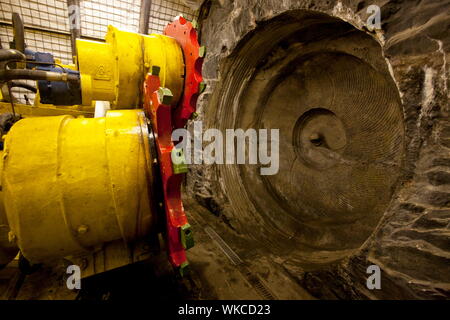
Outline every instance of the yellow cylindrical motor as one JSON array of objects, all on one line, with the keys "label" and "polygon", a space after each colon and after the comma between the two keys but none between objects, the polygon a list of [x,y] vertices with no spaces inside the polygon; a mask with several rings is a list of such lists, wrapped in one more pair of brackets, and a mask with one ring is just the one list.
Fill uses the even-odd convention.
[{"label": "yellow cylindrical motor", "polygon": [[182,50],[175,39],[159,34],[144,35],[121,30],[109,25],[105,43],[87,40],[77,39],[77,53],[78,67],[81,75],[82,105],[91,105],[92,100],[111,101],[113,109],[133,108],[142,105],[142,92],[145,75],[152,71],[152,67],[158,67],[161,85],[171,90],[174,103],[178,102],[183,90],[185,68]]},{"label": "yellow cylindrical motor", "polygon": [[47,261],[52,259],[90,251],[106,242],[121,239],[128,244],[149,234],[156,218],[152,185],[154,180],[152,168],[153,160],[146,117],[142,110],[123,110],[121,111],[109,111],[105,118],[76,118],[65,116],[23,119],[15,124],[6,137],[2,160],[3,168],[1,175],[2,197],[3,201],[2,206],[5,211],[9,228],[9,241],[15,243],[25,257],[33,263]]}]

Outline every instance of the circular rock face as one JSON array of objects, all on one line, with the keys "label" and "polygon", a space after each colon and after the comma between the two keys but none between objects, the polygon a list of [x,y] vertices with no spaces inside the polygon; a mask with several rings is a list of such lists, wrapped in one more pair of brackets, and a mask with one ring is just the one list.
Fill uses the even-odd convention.
[{"label": "circular rock face", "polygon": [[306,269],[314,269],[347,256],[360,247],[375,229],[383,213],[389,204],[402,171],[404,152],[404,138],[403,115],[397,89],[390,75],[378,44],[372,37],[342,21],[325,15],[303,11],[290,13],[269,21],[243,40],[236,52],[226,61],[224,77],[216,93],[221,129],[236,128],[279,129],[279,170],[277,174],[262,176],[258,165],[219,166],[221,178],[229,200],[244,230],[275,253],[299,263]]}]

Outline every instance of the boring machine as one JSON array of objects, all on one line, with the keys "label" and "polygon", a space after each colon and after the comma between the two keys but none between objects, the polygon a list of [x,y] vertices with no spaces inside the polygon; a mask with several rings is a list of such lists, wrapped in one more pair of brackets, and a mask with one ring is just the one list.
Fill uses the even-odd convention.
[{"label": "boring machine", "polygon": [[182,276],[186,272],[188,264],[185,251],[193,246],[193,235],[181,201],[181,183],[187,168],[182,150],[176,148],[171,136],[173,130],[184,127],[189,119],[195,115],[197,97],[204,88],[201,71],[205,49],[199,45],[196,25],[180,16],[166,26],[163,34],[142,35],[109,26],[104,42],[77,39],[75,64],[69,67],[58,64],[50,53],[32,51],[25,47],[0,50],[0,60],[4,66],[0,73],[0,85],[19,80],[36,80],[39,103],[56,106],[91,105],[93,101],[108,101],[111,109],[102,116],[91,118],[68,115],[23,118],[14,123],[4,134],[0,160],[0,265],[5,265],[19,253],[29,264],[51,263],[63,258],[79,266],[83,277],[88,276],[147,259],[154,248],[163,243],[171,263]]}]

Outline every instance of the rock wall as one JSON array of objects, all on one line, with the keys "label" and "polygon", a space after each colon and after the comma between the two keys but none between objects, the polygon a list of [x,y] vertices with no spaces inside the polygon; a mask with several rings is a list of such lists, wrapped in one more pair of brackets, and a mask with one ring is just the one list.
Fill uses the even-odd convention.
[{"label": "rock wall", "polygon": [[[319,298],[360,299],[388,299],[411,298],[439,299],[450,297],[450,137],[449,100],[450,2],[434,0],[421,1],[395,0],[366,1],[286,0],[212,0],[203,5],[201,27],[201,42],[208,48],[202,72],[208,89],[199,97],[198,108],[199,119],[213,127],[219,123],[215,93],[225,77],[226,64],[248,38],[259,26],[284,13],[296,10],[321,13],[344,20],[360,30],[367,32],[380,44],[391,75],[397,87],[403,108],[406,150],[402,178],[382,218],[373,233],[361,247],[350,256],[319,270],[306,271],[301,268],[287,269],[310,293]],[[241,236],[239,218],[240,214],[228,199],[225,186],[217,166],[192,166],[187,179],[187,191],[226,225],[231,233]],[[367,277],[366,268],[373,263],[379,265],[382,271],[382,290],[368,290],[365,285]],[[367,8],[371,3],[381,7],[381,31],[368,32],[366,23],[368,17]]]}]

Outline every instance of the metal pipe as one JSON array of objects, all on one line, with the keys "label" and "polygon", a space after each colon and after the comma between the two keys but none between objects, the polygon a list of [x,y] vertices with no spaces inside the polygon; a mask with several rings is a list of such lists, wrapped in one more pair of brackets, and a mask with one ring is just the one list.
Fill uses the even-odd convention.
[{"label": "metal pipe", "polygon": [[26,89],[34,93],[37,93],[37,88],[27,83],[20,81],[11,81],[10,83],[10,87],[18,87]]},{"label": "metal pipe", "polygon": [[26,59],[26,57],[24,54],[17,50],[13,49],[0,49],[0,61],[15,60],[19,60],[21,61]]},{"label": "metal pipe", "polygon": [[23,22],[19,14],[13,11],[12,16],[13,33],[14,45],[14,49],[15,49],[21,52],[25,52],[25,34]]},{"label": "metal pipe", "polygon": [[64,73],[53,72],[38,70],[14,69],[10,70],[0,70],[0,81],[6,81],[18,79],[29,80],[36,80],[59,81],[79,82],[79,77],[76,75]]},{"label": "metal pipe", "polygon": [[139,21],[139,28],[138,32],[142,34],[148,34],[149,20],[151,4],[152,0],[141,0],[140,14]]},{"label": "metal pipe", "polygon": [[80,6],[80,1],[78,0],[67,0],[68,15],[70,31],[71,36],[71,40],[72,56],[76,56],[76,40],[77,38],[81,38],[81,29]]}]

